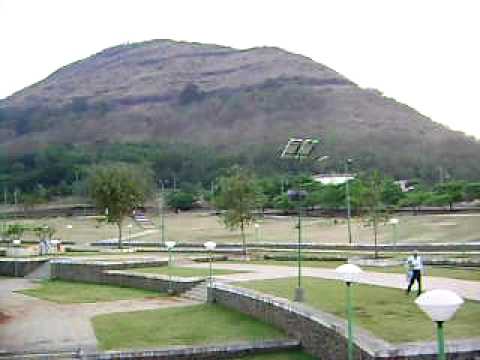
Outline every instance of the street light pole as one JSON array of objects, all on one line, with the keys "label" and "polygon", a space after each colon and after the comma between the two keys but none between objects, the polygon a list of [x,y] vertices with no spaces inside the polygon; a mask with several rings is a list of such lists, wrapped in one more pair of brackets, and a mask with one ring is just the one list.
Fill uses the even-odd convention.
[{"label": "street light pole", "polygon": [[213,252],[216,247],[216,243],[211,241],[207,241],[209,242],[204,243],[204,246],[207,250],[209,254],[209,287],[212,288],[213,286],[213,269],[212,265],[213,261]]},{"label": "street light pole", "polygon": [[347,298],[347,304],[348,334],[348,360],[353,360],[353,318],[352,303],[352,299],[351,282],[346,282]]},{"label": "street light pole", "polygon": [[297,253],[298,269],[298,290],[296,294],[296,301],[303,301],[304,295],[302,290],[301,277],[302,273],[301,268],[302,264],[301,263],[301,252],[302,236],[301,227],[302,223],[302,219],[301,206],[299,206],[298,209],[298,249]]},{"label": "street light pole", "polygon": [[348,236],[349,245],[350,244],[352,244],[351,223],[351,212],[350,193],[349,180],[348,176],[349,172],[349,164],[353,163],[352,162],[352,158],[351,160],[350,158],[345,161],[345,176],[347,177],[345,182],[346,186],[345,188],[346,190],[346,196],[347,216]]},{"label": "street light pole", "polygon": [[171,294],[173,293],[172,284],[172,264],[173,266],[172,259],[172,251],[176,244],[176,242],[174,241],[167,241],[165,244],[166,248],[167,246],[168,254],[168,258],[169,258],[168,262],[169,278],[168,289],[168,293]]},{"label": "street light pole", "polygon": [[444,333],[443,328],[443,321],[437,321],[437,339],[438,355],[438,359],[441,360],[446,360],[445,355]]},{"label": "street light pole", "polygon": [[462,298],[455,293],[449,290],[435,289],[422,294],[414,302],[436,323],[437,337],[438,359],[441,360],[446,360],[443,324],[452,318],[464,302]]},{"label": "street light pole", "polygon": [[354,320],[353,306],[352,293],[352,283],[357,280],[357,276],[362,272],[361,268],[353,264],[345,264],[336,268],[335,271],[346,284],[346,300],[347,322],[347,344],[348,360],[354,360],[354,341],[353,343],[354,336],[353,332]]}]

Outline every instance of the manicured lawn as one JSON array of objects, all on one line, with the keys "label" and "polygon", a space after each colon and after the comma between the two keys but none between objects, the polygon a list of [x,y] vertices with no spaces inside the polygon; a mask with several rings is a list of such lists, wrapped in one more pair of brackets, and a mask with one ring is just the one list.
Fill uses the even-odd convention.
[{"label": "manicured lawn", "polygon": [[150,347],[201,344],[208,344],[245,341],[257,341],[268,339],[284,338],[285,334],[271,326],[234,311],[229,310],[219,305],[211,305],[206,304],[185,307],[111,314],[96,316],[92,320],[95,333],[101,349],[105,350],[135,348],[146,348]]},{"label": "manicured lawn", "polygon": [[161,297],[166,295],[157,292],[139,289],[127,288],[105,285],[90,284],[77,282],[69,282],[54,280],[52,281],[43,281],[40,287],[18,291],[19,293],[58,303],[89,303],[144,298]]},{"label": "manicured lawn", "polygon": [[286,352],[268,354],[256,355],[244,357],[235,360],[315,360],[316,358],[302,352],[298,351],[284,351]]},{"label": "manicured lawn", "polygon": [[[359,325],[390,342],[424,341],[435,339],[434,326],[427,316],[418,309],[414,302],[414,295],[406,296],[403,290],[356,284],[354,288],[354,297],[356,320]],[[305,277],[304,281],[307,303],[312,306],[340,317],[345,317],[345,299],[346,287],[344,283],[337,281]],[[480,337],[480,302],[466,301],[453,320],[449,321],[446,327],[446,335],[449,339],[476,337]],[[238,285],[281,297],[291,299],[296,285],[296,277],[287,279],[267,280],[237,283]]]},{"label": "manicured lawn", "polygon": [[[138,272],[154,274],[168,275],[180,277],[209,277],[209,269],[199,268],[177,267],[171,267],[163,266],[161,267],[151,267],[135,269],[130,271]],[[227,270],[223,269],[217,269],[213,268],[213,276],[230,274],[239,273],[242,271]]]},{"label": "manicured lawn", "polygon": [[[480,281],[480,268],[460,268],[437,266],[426,266],[425,268],[427,276],[432,276],[466,280],[475,281]],[[302,266],[307,267],[335,268],[345,263],[344,261],[302,261]],[[404,274],[406,271],[403,266],[397,266],[393,267],[362,267],[365,271],[389,273],[400,273]],[[297,261],[260,260],[256,261],[249,261],[248,264],[272,265],[297,267]],[[230,261],[227,263],[235,263]]]}]

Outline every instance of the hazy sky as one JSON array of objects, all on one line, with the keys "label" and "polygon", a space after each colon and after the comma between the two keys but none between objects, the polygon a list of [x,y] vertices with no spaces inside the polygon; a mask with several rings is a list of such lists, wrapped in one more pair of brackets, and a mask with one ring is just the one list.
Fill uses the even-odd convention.
[{"label": "hazy sky", "polygon": [[379,89],[385,94],[409,105],[438,122],[480,137],[480,107],[478,103],[480,78],[480,0],[290,0],[169,0],[163,1],[127,0],[0,0],[0,99],[45,77],[60,67],[106,48],[123,43],[161,38],[219,44],[240,48],[269,45],[305,55],[336,70],[361,86]]}]

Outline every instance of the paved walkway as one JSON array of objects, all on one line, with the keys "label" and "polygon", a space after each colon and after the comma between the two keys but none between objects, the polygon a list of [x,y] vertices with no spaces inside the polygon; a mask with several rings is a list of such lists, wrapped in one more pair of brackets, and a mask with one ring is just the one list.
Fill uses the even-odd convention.
[{"label": "paved walkway", "polygon": [[0,353],[32,352],[50,351],[48,352],[75,351],[80,347],[85,351],[95,351],[97,346],[94,332],[90,321],[92,317],[101,314],[117,312],[121,312],[193,305],[198,302],[181,298],[169,298],[126,300],[117,301],[79,304],[59,304],[16,293],[12,291],[33,287],[38,285],[27,279],[1,279],[0,284]]},{"label": "paved walkway", "polygon": [[[246,264],[237,264],[215,263],[213,268],[246,271],[252,272],[218,276],[215,278],[230,282],[237,282],[254,280],[273,279],[292,277],[297,276],[297,267],[281,266]],[[436,289],[445,289],[452,290],[464,298],[474,300],[480,301],[480,282],[438,277],[426,276],[422,278],[424,286],[427,290]],[[359,276],[359,283],[388,287],[406,289],[406,280],[404,274],[395,274],[366,271]],[[315,277],[327,279],[339,279],[334,269],[303,267],[302,272],[303,276]],[[208,264],[189,264],[188,267],[194,267],[203,268],[208,267]]]}]

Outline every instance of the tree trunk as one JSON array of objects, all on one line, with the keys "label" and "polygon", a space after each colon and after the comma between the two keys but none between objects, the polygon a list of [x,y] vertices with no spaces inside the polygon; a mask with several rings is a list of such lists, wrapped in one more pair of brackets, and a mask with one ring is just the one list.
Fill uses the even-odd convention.
[{"label": "tree trunk", "polygon": [[244,224],[242,220],[241,225],[241,232],[243,248],[243,254],[246,261],[247,253],[247,247],[245,233],[244,228]]},{"label": "tree trunk", "polygon": [[120,249],[124,248],[123,247],[122,240],[122,222],[117,222],[118,230],[118,244]]}]

